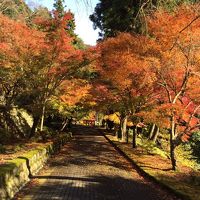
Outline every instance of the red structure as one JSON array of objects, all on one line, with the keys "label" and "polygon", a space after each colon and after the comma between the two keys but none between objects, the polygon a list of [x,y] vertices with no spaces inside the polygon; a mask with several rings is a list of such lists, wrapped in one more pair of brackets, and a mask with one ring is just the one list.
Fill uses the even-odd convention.
[{"label": "red structure", "polygon": [[95,126],[95,120],[83,120],[83,124],[87,126]]}]

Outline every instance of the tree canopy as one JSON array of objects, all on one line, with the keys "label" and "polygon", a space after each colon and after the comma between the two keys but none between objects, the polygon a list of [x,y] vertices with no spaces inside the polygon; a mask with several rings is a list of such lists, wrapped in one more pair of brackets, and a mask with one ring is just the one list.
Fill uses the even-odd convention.
[{"label": "tree canopy", "polygon": [[104,0],[100,0],[100,2],[96,5],[94,13],[89,17],[93,23],[95,29],[99,28],[101,32],[99,33],[101,38],[107,37],[111,37],[115,36],[120,32],[127,32],[134,33],[132,32],[141,33],[148,33],[148,27],[146,18],[149,14],[158,9],[163,8],[169,10],[173,9],[179,5],[185,3],[192,3],[196,0],[164,0],[166,1],[160,0],[126,0],[122,1],[118,0],[109,0],[111,1]]},{"label": "tree canopy", "polygon": [[0,0],[0,12],[5,15],[13,19],[21,19],[25,20],[30,16],[31,12],[31,10],[24,1],[20,0]]}]

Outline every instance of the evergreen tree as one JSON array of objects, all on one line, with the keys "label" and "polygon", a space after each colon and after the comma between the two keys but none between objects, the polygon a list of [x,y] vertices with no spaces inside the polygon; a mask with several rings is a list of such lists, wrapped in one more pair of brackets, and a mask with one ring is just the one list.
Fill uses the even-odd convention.
[{"label": "evergreen tree", "polygon": [[72,43],[75,48],[80,49],[84,49],[85,47],[84,43],[83,42],[75,33],[75,29],[76,27],[74,15],[69,9],[67,13],[65,10],[65,6],[63,4],[66,2],[63,0],[55,0],[54,7],[55,10],[59,18],[61,18],[65,16],[70,16],[71,19],[67,21],[66,27],[66,31],[72,38],[73,36],[73,40]]},{"label": "evergreen tree", "polygon": [[157,9],[162,8],[160,7],[170,10],[174,9],[177,6],[183,3],[193,3],[199,0],[122,0],[124,1],[118,0],[100,0],[100,2],[96,5],[94,13],[89,17],[93,23],[94,29],[99,28],[101,32],[99,34],[101,38],[108,37],[112,37],[116,36],[118,32],[133,32],[145,34],[149,31],[146,22],[146,16]]},{"label": "evergreen tree", "polygon": [[55,10],[58,14],[59,18],[62,18],[64,16],[65,12],[64,8],[65,8],[63,4],[64,4],[64,0],[55,0],[55,3],[53,5],[55,9]]}]

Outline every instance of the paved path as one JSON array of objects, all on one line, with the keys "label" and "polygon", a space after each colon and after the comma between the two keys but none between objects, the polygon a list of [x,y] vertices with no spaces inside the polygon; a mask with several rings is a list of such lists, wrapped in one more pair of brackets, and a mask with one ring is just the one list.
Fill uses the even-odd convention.
[{"label": "paved path", "polygon": [[14,198],[17,200],[21,199],[26,200],[30,199],[39,200],[48,200],[53,199],[62,200],[173,200],[177,199],[140,176],[120,154],[106,141],[104,137],[99,134],[97,130],[85,127],[75,129],[75,134],[73,140],[66,145],[64,147],[61,152],[53,157],[39,174],[33,178],[33,180]]}]

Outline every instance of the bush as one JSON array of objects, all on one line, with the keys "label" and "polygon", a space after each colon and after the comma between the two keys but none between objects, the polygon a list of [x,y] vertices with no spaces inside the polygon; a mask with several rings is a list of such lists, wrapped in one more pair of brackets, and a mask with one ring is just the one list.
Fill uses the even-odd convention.
[{"label": "bush", "polygon": [[6,148],[1,144],[0,145],[0,154],[3,153],[7,152],[6,151]]},{"label": "bush", "polygon": [[196,133],[192,135],[192,136],[189,141],[189,144],[188,145],[191,151],[191,153],[194,158],[197,162],[199,165],[200,163],[200,131]]}]

